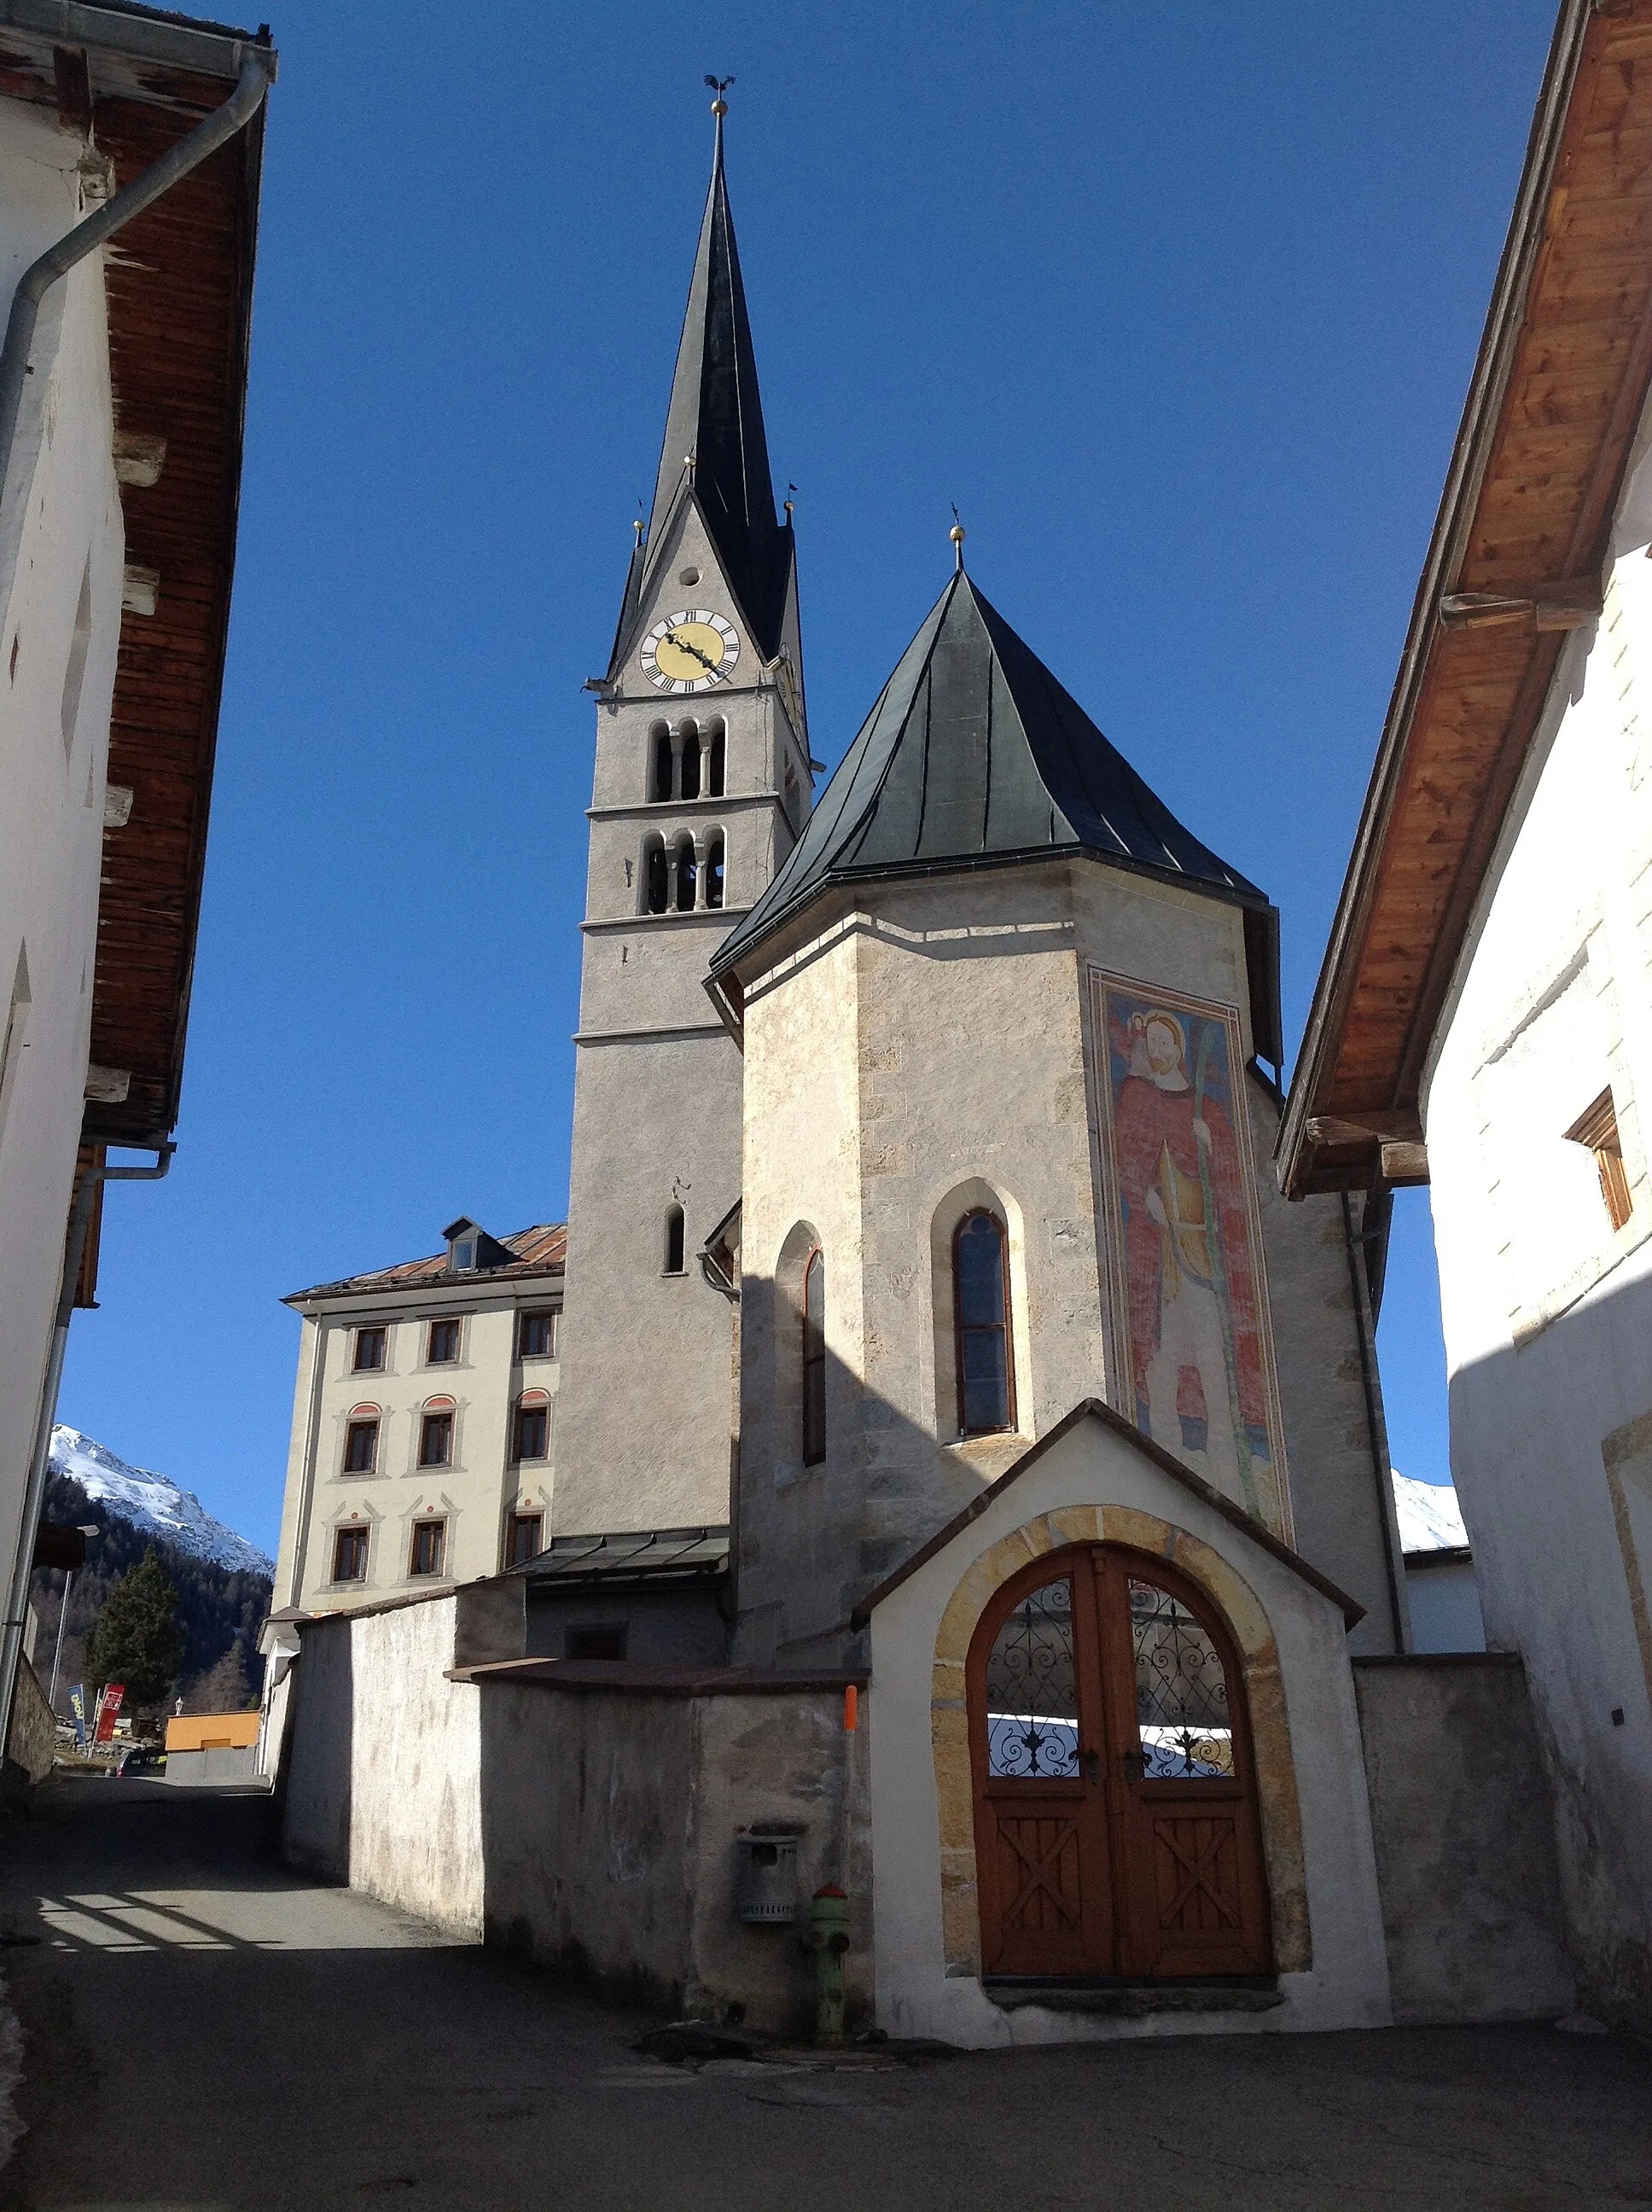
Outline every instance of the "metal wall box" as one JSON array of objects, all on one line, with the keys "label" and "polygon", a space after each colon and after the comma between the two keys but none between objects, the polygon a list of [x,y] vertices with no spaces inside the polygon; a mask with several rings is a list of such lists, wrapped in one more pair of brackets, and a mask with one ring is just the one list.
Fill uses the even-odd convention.
[{"label": "metal wall box", "polygon": [[788,1924],[795,1919],[798,1907],[797,1831],[754,1828],[736,1837],[736,1906],[738,1921],[751,1924]]}]

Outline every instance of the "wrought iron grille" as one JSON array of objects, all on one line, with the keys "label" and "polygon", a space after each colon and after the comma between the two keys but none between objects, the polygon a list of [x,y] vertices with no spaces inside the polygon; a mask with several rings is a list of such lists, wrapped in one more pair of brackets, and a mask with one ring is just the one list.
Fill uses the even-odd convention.
[{"label": "wrought iron grille", "polygon": [[1071,1582],[1064,1577],[1036,1589],[1017,1605],[999,1631],[987,1665],[986,1692],[989,1771],[993,1777],[1071,1778],[1078,1772],[1077,1687]]},{"label": "wrought iron grille", "polygon": [[1145,1779],[1229,1776],[1234,1771],[1232,1723],[1224,1670],[1213,1644],[1191,1611],[1169,1592],[1133,1578],[1129,1582],[1129,1604],[1136,1680],[1139,1738]]}]

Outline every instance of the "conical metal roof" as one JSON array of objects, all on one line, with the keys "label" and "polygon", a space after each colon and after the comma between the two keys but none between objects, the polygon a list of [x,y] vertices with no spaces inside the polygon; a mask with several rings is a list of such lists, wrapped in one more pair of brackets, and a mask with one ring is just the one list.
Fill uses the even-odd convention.
[{"label": "conical metal roof", "polygon": [[[752,340],[725,178],[722,118],[718,116],[713,168],[679,348],[647,542],[650,555],[659,550],[671,511],[688,477],[731,585],[767,659],[776,653],[791,562],[791,532],[777,525]],[[628,611],[641,578],[628,579]]]},{"label": "conical metal roof", "polygon": [[[866,878],[946,871],[1078,851],[1215,893],[1272,918],[1266,896],[1179,822],[961,569],[916,634],[771,885],[716,952],[712,975],[725,975],[756,942],[830,884]],[[1277,1018],[1257,1019],[1258,1050],[1277,1060]]]}]

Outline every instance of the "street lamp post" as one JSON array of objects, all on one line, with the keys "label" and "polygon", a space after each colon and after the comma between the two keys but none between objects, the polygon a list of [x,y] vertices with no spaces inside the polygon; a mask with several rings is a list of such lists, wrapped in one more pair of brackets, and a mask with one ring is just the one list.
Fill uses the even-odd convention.
[{"label": "street lamp post", "polygon": [[[55,1701],[68,1607],[76,1570],[66,1570],[65,1583],[60,1610],[48,1698],[48,1705],[56,1722]],[[76,1524],[77,1532],[88,1538],[99,1533],[100,1524]]]}]

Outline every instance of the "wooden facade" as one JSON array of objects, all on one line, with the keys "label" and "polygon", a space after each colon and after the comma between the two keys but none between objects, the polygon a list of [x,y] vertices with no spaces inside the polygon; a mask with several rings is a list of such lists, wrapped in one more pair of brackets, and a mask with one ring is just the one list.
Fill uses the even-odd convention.
[{"label": "wooden facade", "polygon": [[1371,782],[1296,1074],[1280,1146],[1281,1179],[1289,1195],[1426,1181],[1418,1098],[1424,1063],[1504,818],[1550,691],[1566,633],[1599,614],[1613,517],[1652,380],[1652,0],[1566,0],[1557,27],[1509,235]]}]

